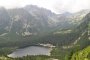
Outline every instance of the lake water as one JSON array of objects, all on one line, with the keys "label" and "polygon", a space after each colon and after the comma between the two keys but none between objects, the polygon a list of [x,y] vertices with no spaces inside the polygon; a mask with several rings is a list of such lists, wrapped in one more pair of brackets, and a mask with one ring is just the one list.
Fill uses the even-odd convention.
[{"label": "lake water", "polygon": [[21,57],[29,55],[50,55],[51,49],[51,48],[42,47],[36,46],[31,46],[26,48],[20,49],[18,49],[12,53],[7,56],[9,57],[16,58],[17,57]]}]

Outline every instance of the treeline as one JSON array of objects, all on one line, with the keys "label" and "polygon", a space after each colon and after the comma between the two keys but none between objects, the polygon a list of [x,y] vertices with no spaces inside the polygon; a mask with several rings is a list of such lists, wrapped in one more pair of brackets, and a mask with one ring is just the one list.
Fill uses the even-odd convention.
[{"label": "treeline", "polygon": [[48,56],[41,55],[33,56],[29,56],[29,55],[22,57],[12,58],[5,56],[1,55],[3,56],[0,56],[0,60],[49,60],[51,58]]}]

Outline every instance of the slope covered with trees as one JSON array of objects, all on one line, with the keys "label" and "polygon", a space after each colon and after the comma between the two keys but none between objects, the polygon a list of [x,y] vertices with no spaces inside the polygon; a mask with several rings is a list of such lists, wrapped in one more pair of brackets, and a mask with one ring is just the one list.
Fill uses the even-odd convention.
[{"label": "slope covered with trees", "polygon": [[90,46],[86,47],[88,48],[84,48],[84,49],[73,54],[72,58],[70,59],[73,60],[90,60]]}]

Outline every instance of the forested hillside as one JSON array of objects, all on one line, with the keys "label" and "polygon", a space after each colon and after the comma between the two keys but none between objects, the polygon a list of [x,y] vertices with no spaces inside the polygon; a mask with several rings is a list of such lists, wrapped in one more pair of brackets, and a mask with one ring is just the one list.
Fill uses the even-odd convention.
[{"label": "forested hillside", "polygon": [[84,48],[84,49],[77,52],[73,54],[71,60],[90,60],[90,46],[86,47],[88,48]]}]

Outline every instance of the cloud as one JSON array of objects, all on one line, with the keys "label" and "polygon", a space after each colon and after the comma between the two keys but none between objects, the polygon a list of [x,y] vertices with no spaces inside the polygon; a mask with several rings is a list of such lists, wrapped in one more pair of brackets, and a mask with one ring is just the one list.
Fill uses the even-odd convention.
[{"label": "cloud", "polygon": [[68,11],[73,13],[74,12],[81,11],[79,10],[86,9],[90,9],[89,5],[90,7],[90,0],[0,0],[0,6],[4,6],[5,8],[9,8],[22,7],[26,5],[33,4],[33,5],[37,5],[41,7],[43,7],[49,9],[54,12],[58,13],[62,13]]},{"label": "cloud", "polygon": [[[90,0],[60,0],[59,2],[55,4],[54,9],[56,12],[61,13],[67,11],[74,13],[75,12],[85,9],[90,9]],[[61,1],[63,2],[60,2]]]}]

